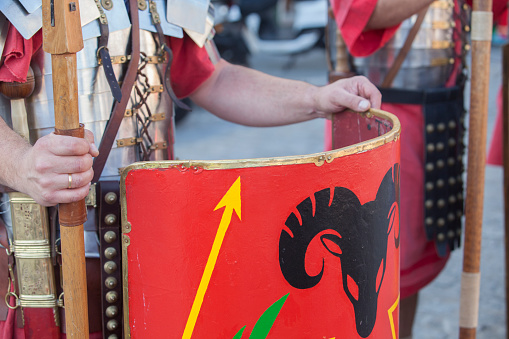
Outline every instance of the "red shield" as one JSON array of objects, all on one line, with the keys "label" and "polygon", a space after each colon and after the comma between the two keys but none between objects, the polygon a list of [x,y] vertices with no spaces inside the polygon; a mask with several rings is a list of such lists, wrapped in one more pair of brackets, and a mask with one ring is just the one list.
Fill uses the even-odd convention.
[{"label": "red shield", "polygon": [[128,313],[126,329],[133,338],[367,338],[397,338],[399,311],[399,155],[399,128],[379,137],[366,145],[304,157],[235,161],[189,163],[173,162],[136,164],[124,172],[124,265],[128,294],[125,303]]}]

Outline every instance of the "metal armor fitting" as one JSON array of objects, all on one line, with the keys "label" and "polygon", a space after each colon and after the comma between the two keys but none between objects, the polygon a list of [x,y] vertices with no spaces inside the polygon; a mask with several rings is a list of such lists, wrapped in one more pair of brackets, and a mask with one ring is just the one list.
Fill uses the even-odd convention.
[{"label": "metal armor fitting", "polygon": [[[455,47],[453,40],[457,39],[454,35],[456,23],[454,12],[454,0],[437,0],[430,5],[423,22],[413,42],[412,46],[395,79],[392,87],[411,89],[434,88],[444,86],[451,72],[454,63]],[[383,47],[371,56],[360,58],[355,58],[353,62],[357,72],[366,76],[376,85],[380,85],[383,81],[404,43],[418,16],[414,15],[401,23],[400,27],[390,41]]]}]

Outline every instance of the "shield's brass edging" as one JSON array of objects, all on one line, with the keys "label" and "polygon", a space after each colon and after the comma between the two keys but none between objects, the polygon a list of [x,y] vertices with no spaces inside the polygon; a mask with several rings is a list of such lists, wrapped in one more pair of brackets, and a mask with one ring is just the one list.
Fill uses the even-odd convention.
[{"label": "shield's brass edging", "polygon": [[128,275],[127,252],[130,241],[128,234],[131,230],[131,226],[127,219],[125,185],[125,180],[130,171],[139,169],[168,168],[180,165],[188,168],[219,169],[231,169],[247,167],[262,167],[280,165],[288,165],[313,163],[319,166],[323,165],[325,162],[330,163],[337,158],[367,151],[380,147],[390,142],[398,140],[401,132],[401,125],[398,118],[394,115],[388,112],[376,109],[372,109],[363,113],[358,113],[366,117],[374,116],[390,121],[393,126],[390,131],[378,137],[335,150],[300,156],[290,156],[286,157],[228,160],[210,160],[204,161],[184,160],[180,161],[176,160],[161,161],[139,162],[130,165],[121,170],[120,193],[122,232],[122,269],[123,291],[124,333],[125,338],[131,338],[129,323]]}]

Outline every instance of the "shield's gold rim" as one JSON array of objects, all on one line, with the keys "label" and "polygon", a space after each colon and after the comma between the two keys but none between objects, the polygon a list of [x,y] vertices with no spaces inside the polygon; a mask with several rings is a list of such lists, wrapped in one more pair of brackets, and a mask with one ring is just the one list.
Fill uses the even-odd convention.
[{"label": "shield's gold rim", "polygon": [[168,168],[178,166],[183,166],[189,168],[197,167],[211,170],[214,169],[231,169],[249,167],[260,167],[282,165],[304,164],[313,163],[319,166],[323,165],[325,162],[329,163],[338,158],[375,149],[399,138],[401,131],[401,125],[398,118],[394,115],[388,112],[376,109],[371,109],[368,111],[360,114],[368,118],[374,116],[390,121],[393,126],[390,131],[378,137],[366,141],[342,148],[330,151],[298,156],[293,156],[270,158],[240,159],[236,160],[217,160],[201,161],[197,160],[169,161],[161,161],[139,162],[132,164],[124,168],[121,173],[120,192],[121,203],[122,235],[122,269],[123,291],[124,333],[125,338],[131,338],[129,323],[129,315],[127,250],[131,240],[127,234],[131,231],[131,226],[127,219],[125,185],[125,180],[130,171],[139,169]]}]

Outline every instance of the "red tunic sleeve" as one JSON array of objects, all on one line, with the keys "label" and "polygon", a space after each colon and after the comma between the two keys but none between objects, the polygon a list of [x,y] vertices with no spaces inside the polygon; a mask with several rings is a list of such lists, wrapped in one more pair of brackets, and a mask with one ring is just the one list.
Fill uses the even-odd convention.
[{"label": "red tunic sleeve", "polygon": [[178,98],[183,98],[188,96],[196,90],[203,82],[209,78],[215,69],[213,64],[210,60],[206,50],[197,46],[191,38],[184,34],[183,39],[175,38],[170,38],[170,47],[173,53],[173,59],[171,67],[171,81],[173,89]]},{"label": "red tunic sleeve", "polygon": [[332,0],[331,3],[337,22],[341,30],[342,35],[345,42],[348,47],[351,54],[358,57],[367,56],[373,53],[383,46],[395,33],[399,25],[384,29],[365,31],[364,30],[376,6],[377,0]]}]

